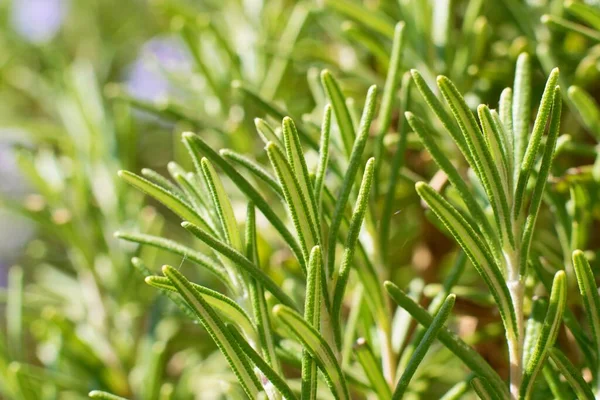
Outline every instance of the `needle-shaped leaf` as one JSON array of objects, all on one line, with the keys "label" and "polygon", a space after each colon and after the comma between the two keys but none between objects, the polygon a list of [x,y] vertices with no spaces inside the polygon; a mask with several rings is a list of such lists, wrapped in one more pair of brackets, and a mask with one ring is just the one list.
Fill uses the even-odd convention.
[{"label": "needle-shaped leaf", "polygon": [[594,395],[587,382],[584,380],[582,372],[578,370],[564,354],[557,348],[551,348],[549,351],[549,355],[553,363],[565,378],[577,395],[577,399],[584,400],[591,400],[595,399]]},{"label": "needle-shaped leaf", "polygon": [[436,163],[446,174],[450,182],[457,190],[476,222],[480,223],[482,227],[481,232],[484,236],[492,249],[499,249],[500,245],[497,238],[496,232],[489,223],[488,219],[479,203],[477,202],[468,186],[445,153],[438,147],[437,142],[431,131],[420,118],[407,111],[406,116],[408,122]]},{"label": "needle-shaped leaf", "polygon": [[288,307],[281,305],[277,305],[273,310],[274,315],[293,333],[296,338],[312,356],[324,374],[331,391],[335,398],[345,400],[350,398],[344,375],[338,362],[331,348],[317,330],[310,325],[297,313]]},{"label": "needle-shaped leaf", "polygon": [[527,365],[532,355],[535,351],[535,347],[543,326],[543,322],[547,311],[548,303],[546,298],[538,298],[534,299],[531,312],[526,324],[525,331],[525,335],[523,345],[523,365]]},{"label": "needle-shaped leaf", "polygon": [[263,141],[265,145],[271,141],[276,143],[281,144],[281,139],[277,135],[274,129],[263,119],[259,118],[255,118],[254,123],[255,121],[255,126],[259,135]]},{"label": "needle-shaped leaf", "polygon": [[515,219],[520,216],[522,207],[524,202],[525,190],[537,156],[539,146],[551,112],[554,101],[555,90],[559,75],[558,69],[555,68],[551,73],[547,81],[538,112],[534,124],[531,136],[528,141],[522,161],[520,165],[514,198],[513,217]]},{"label": "needle-shaped leaf", "polygon": [[268,363],[260,356],[237,330],[234,326],[227,326],[232,336],[245,354],[250,360],[265,376],[276,389],[288,400],[294,400],[297,398],[286,382],[284,377],[282,377],[270,367]]},{"label": "needle-shaped leaf", "polygon": [[342,143],[347,157],[350,157],[355,139],[355,132],[350,113],[346,104],[346,100],[337,81],[328,70],[323,70],[321,74],[322,85],[325,89],[329,98],[330,98],[336,121],[339,128]]},{"label": "needle-shaped leaf", "polygon": [[[323,284],[321,281],[324,272],[322,268],[322,255],[319,247],[315,246],[311,251],[308,267],[308,272],[304,314],[304,319],[318,332],[320,329],[320,323],[321,317],[320,313],[321,307],[321,296],[323,292]],[[304,350],[302,362],[302,399],[317,399],[318,375],[317,366],[312,356],[308,350]]]},{"label": "needle-shaped leaf", "polygon": [[469,381],[463,381],[456,384],[441,397],[440,400],[457,400],[462,399],[465,394],[470,390]]},{"label": "needle-shaped leaf", "polygon": [[600,108],[595,101],[592,96],[578,86],[570,86],[568,90],[568,96],[574,105],[576,110],[584,124],[597,139],[600,139]]},{"label": "needle-shaped leaf", "polygon": [[562,320],[562,316],[566,303],[566,276],[564,271],[559,271],[555,275],[552,287],[548,308],[544,322],[537,340],[535,348],[525,368],[519,394],[524,398],[528,398],[532,390],[535,379],[542,367],[548,355],[548,351],[554,345]]},{"label": "needle-shaped leaf", "polygon": [[392,394],[390,387],[382,373],[380,360],[379,362],[375,356],[372,349],[364,338],[359,338],[354,347],[354,352],[358,361],[361,365],[365,374],[372,386],[375,393],[380,400],[387,400],[391,398]]},{"label": "needle-shaped leaf", "polygon": [[567,0],[565,3],[565,7],[569,13],[584,21],[593,27],[597,30],[600,30],[600,10],[592,4],[587,4],[583,2],[579,2],[571,0]]},{"label": "needle-shaped leaf", "polygon": [[579,288],[592,336],[597,352],[600,351],[600,297],[593,272],[587,259],[582,251],[576,249],[572,256],[574,269],[575,271]]},{"label": "needle-shaped leaf", "polygon": [[318,230],[317,222],[313,218],[312,207],[304,197],[297,177],[285,157],[281,148],[271,141],[266,145],[266,150],[284,193],[289,213],[295,227],[298,238],[301,245],[305,262],[309,257],[309,253],[310,249],[319,243]]},{"label": "needle-shaped leaf", "polygon": [[501,131],[502,126],[497,125],[492,113],[488,106],[484,105],[480,105],[477,109],[478,114],[482,129],[488,146],[499,171],[500,177],[510,202],[512,195],[511,191],[512,187],[511,164],[509,164],[508,151],[508,145],[505,140],[506,134]]},{"label": "needle-shaped leaf", "polygon": [[219,152],[224,158],[247,169],[255,176],[267,184],[280,198],[285,199],[283,191],[276,179],[259,164],[249,158],[230,149],[223,149]]},{"label": "needle-shaped leaf", "polygon": [[[159,288],[160,292],[166,296],[173,301],[180,311],[193,320],[196,318],[194,312],[185,300],[181,298],[178,294],[173,292],[169,289]],[[144,279],[149,276],[153,276],[153,274],[146,266],[140,258],[134,257],[131,261],[133,266]]]},{"label": "needle-shaped leaf", "polygon": [[597,30],[591,29],[583,25],[571,22],[562,18],[551,15],[545,14],[540,19],[542,23],[549,26],[557,29],[575,32],[597,42],[600,42],[600,34]]},{"label": "needle-shaped leaf", "polygon": [[184,196],[184,193],[172,182],[155,171],[151,169],[147,168],[142,168],[141,173],[144,177],[162,187],[167,190],[172,192],[182,197]]},{"label": "needle-shaped leaf", "polygon": [[262,284],[276,298],[282,303],[295,309],[295,305],[292,299],[284,293],[282,289],[267,275],[242,254],[227,244],[219,240],[205,231],[191,223],[184,221],[182,226],[203,242],[235,263],[236,265]]},{"label": "needle-shaped leaf", "polygon": [[355,250],[361,228],[367,208],[374,172],[375,161],[372,157],[367,163],[360,188],[355,209],[351,218],[350,225],[347,237],[341,265],[336,279],[333,296],[332,311],[333,323],[337,344],[341,346],[341,313],[342,303],[351,268],[354,261]]},{"label": "needle-shaped leaf", "polygon": [[216,209],[226,240],[235,250],[242,251],[242,246],[240,234],[231,203],[227,195],[220,179],[210,162],[204,157],[201,161],[201,167],[211,195],[215,209]]},{"label": "needle-shaped leaf", "polygon": [[496,222],[503,238],[508,238],[509,244],[514,245],[514,240],[507,195],[509,191],[506,183],[502,181],[499,171],[495,164],[489,148],[473,114],[467,105],[464,99],[452,82],[444,76],[440,76],[437,80],[441,92],[449,106],[460,128],[475,165],[472,165],[482,184],[494,211]]},{"label": "needle-shaped leaf", "polygon": [[369,89],[359,128],[359,133],[353,146],[349,164],[339,192],[331,222],[328,240],[327,268],[328,276],[332,276],[334,267],[336,243],[339,231],[346,205],[356,178],[361,162],[362,155],[366,144],[374,114],[377,90],[376,86],[371,86]]},{"label": "needle-shaped leaf", "polygon": [[380,252],[385,260],[389,255],[388,249],[389,243],[390,229],[392,224],[394,209],[394,202],[396,198],[396,190],[401,171],[405,161],[405,154],[407,146],[408,126],[406,118],[402,118],[408,107],[410,100],[411,84],[412,80],[409,72],[406,72],[402,77],[399,111],[400,118],[398,124],[398,129],[399,141],[390,166],[390,174],[387,185],[379,228],[380,246]]},{"label": "needle-shaped leaf", "polygon": [[492,254],[469,224],[454,207],[453,207],[432,188],[423,182],[419,182],[416,186],[417,191],[421,197],[425,201],[455,238],[465,253],[469,258],[487,285],[498,306],[507,331],[516,334],[516,318],[508,288],[500,270]]},{"label": "needle-shaped leaf", "polygon": [[207,222],[207,221],[194,210],[180,197],[176,194],[168,191],[168,190],[137,175],[127,171],[119,171],[118,175],[124,180],[140,190],[153,197],[175,213],[183,219],[190,221],[208,231],[212,234],[217,234]]},{"label": "needle-shaped leaf", "polygon": [[[268,364],[278,373],[281,374],[281,367],[275,352],[275,346],[272,328],[270,312],[265,297],[263,286],[253,278],[249,284],[254,320],[256,324],[260,342],[260,347]],[[245,240],[246,249],[245,254],[248,259],[256,265],[260,265],[258,254],[256,224],[255,209],[254,204],[249,203],[247,209]]]},{"label": "needle-shaped leaf", "polygon": [[454,294],[450,294],[445,300],[440,309],[437,313],[411,357],[395,388],[392,399],[397,400],[401,399],[407,389],[411,379],[424,358],[427,352],[448,318],[454,305],[456,296]]},{"label": "needle-shaped leaf", "polygon": [[[530,57],[527,53],[521,53],[518,58],[515,69],[515,77],[513,89],[512,115],[514,138],[514,165],[517,166],[521,165],[527,144],[527,140],[531,117],[531,79],[532,71]],[[518,175],[515,175],[514,178],[516,182]],[[518,169],[515,169],[515,174],[518,174]]]},{"label": "needle-shaped leaf", "polygon": [[184,132],[182,137],[194,161],[197,171],[201,171],[200,160],[198,154],[202,154],[221,169],[234,183],[256,206],[279,233],[290,247],[299,260],[303,260],[303,254],[298,243],[285,224],[276,214],[271,206],[249,182],[232,167],[229,163],[198,136],[190,132]]},{"label": "needle-shaped leaf", "polygon": [[561,93],[560,89],[557,85],[555,89],[553,98],[550,125],[545,148],[543,153],[539,172],[537,176],[527,217],[523,233],[521,257],[521,274],[524,275],[528,259],[533,233],[546,184],[550,171],[554,157],[556,144],[560,129],[561,110],[562,106]]},{"label": "needle-shaped leaf", "polygon": [[183,298],[185,299],[195,312],[197,317],[221,351],[225,357],[243,389],[250,398],[255,398],[263,389],[248,360],[241,350],[237,342],[213,308],[209,305],[204,296],[194,289],[190,282],[174,268],[164,265],[163,270],[164,275],[169,279]]},{"label": "needle-shaped leaf", "polygon": [[405,39],[404,30],[405,22],[398,22],[395,27],[391,56],[391,62],[385,81],[379,113],[377,118],[378,124],[374,153],[376,164],[375,170],[376,194],[380,191],[377,189],[378,183],[379,172],[383,158],[384,140],[391,124],[392,116],[392,111],[397,92],[398,86],[400,82],[400,69],[402,61],[403,50]]},{"label": "needle-shaped leaf", "polygon": [[419,72],[413,69],[411,72],[413,79],[419,91],[429,106],[449,133],[461,152],[464,156],[469,164],[473,166],[475,165],[473,158],[469,150],[465,139],[456,123],[444,108],[444,106],[429,87]]},{"label": "needle-shaped leaf", "polygon": [[489,383],[486,379],[479,377],[474,377],[470,382],[473,389],[481,400],[502,400],[502,397],[498,395],[494,389]]},{"label": "needle-shaped leaf", "polygon": [[[313,184],[310,178],[303,151],[295,124],[291,118],[287,117],[282,120],[282,130],[287,158],[293,173],[297,178],[303,202],[307,205],[306,209],[308,218],[310,223],[318,227],[318,213],[315,201]],[[318,228],[317,229],[317,238],[320,237]]]},{"label": "needle-shaped leaf", "polygon": [[325,105],[323,120],[321,128],[321,135],[319,151],[319,159],[315,176],[314,189],[314,197],[318,212],[318,219],[322,221],[322,195],[329,159],[329,154],[332,110],[331,105]]},{"label": "needle-shaped leaf", "polygon": [[211,259],[203,254],[180,244],[174,241],[151,235],[135,233],[119,232],[115,232],[115,237],[132,242],[152,246],[182,256],[200,266],[205,268],[219,278],[223,282],[230,286],[231,283],[227,274],[224,268],[216,263]]},{"label": "needle-shaped leaf", "polygon": [[511,88],[505,88],[502,92],[500,97],[498,114],[502,125],[504,128],[506,135],[506,139],[509,155],[509,161],[511,166],[514,165],[514,130],[512,110],[513,104],[513,92]]},{"label": "needle-shaped leaf", "polygon": [[[504,382],[497,373],[474,349],[469,346],[451,331],[446,328],[442,328],[438,333],[438,339],[452,352],[458,357],[475,373],[479,376],[485,378],[492,386],[496,392],[503,394],[503,398],[508,397],[508,391]],[[388,293],[396,303],[410,314],[417,322],[425,327],[430,327],[434,319],[430,314],[394,284],[392,282],[386,281],[384,285]]]},{"label": "needle-shaped leaf", "polygon": [[127,400],[127,399],[107,392],[98,390],[94,390],[89,392],[88,396],[93,399],[108,400]]},{"label": "needle-shaped leaf", "polygon": [[[247,313],[234,301],[230,298],[220,293],[206,287],[190,282],[191,287],[202,295],[206,302],[214,308],[223,316],[243,330],[246,335],[256,341],[257,335],[256,328]],[[173,284],[168,278],[159,276],[147,276],[144,281],[149,285],[161,289],[168,290],[174,292],[179,292]]]}]

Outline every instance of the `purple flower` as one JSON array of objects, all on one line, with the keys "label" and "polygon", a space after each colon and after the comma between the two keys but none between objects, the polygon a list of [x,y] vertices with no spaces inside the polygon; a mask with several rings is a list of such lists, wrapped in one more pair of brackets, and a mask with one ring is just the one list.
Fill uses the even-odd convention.
[{"label": "purple flower", "polygon": [[130,69],[126,79],[128,92],[135,97],[145,100],[154,101],[173,93],[175,89],[165,74],[166,73],[188,72],[191,67],[190,55],[178,39],[171,37],[157,37],[145,43],[138,58],[133,64]]},{"label": "purple flower", "polygon": [[50,41],[59,30],[63,22],[66,12],[66,8],[64,0],[13,0],[11,14],[11,24],[15,31],[31,43],[40,44]]}]

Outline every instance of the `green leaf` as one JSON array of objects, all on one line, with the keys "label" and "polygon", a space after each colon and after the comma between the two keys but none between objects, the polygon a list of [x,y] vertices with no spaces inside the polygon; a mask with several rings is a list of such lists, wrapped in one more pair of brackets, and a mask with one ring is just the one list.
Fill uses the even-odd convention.
[{"label": "green leaf", "polygon": [[255,398],[263,389],[248,360],[242,352],[238,343],[214,310],[208,303],[203,295],[195,289],[187,279],[175,269],[164,265],[163,270],[164,275],[170,280],[180,294],[192,308],[200,321],[223,354],[227,360],[233,372],[236,376],[243,389],[250,398]]},{"label": "green leaf", "polygon": [[582,35],[587,38],[600,43],[600,34],[597,30],[591,29],[583,25],[571,22],[562,18],[551,15],[545,14],[540,19],[542,23],[556,29],[560,30],[571,31]]},{"label": "green leaf", "polygon": [[296,240],[280,218],[276,214],[271,206],[247,180],[241,175],[222,157],[198,136],[190,132],[185,132],[182,136],[185,143],[194,161],[197,171],[201,171],[200,162],[198,158],[199,153],[204,154],[209,160],[220,168],[233,182],[256,206],[279,233],[290,247],[299,260],[303,260],[303,253]]},{"label": "green leaf", "polygon": [[[263,98],[244,85],[239,81],[235,81],[231,83],[233,88],[242,92],[248,98],[250,103],[255,105],[263,110],[277,120],[281,120],[290,114],[285,110]],[[298,130],[301,137],[311,149],[318,149],[318,144],[305,129],[300,128]],[[206,155],[209,158],[216,164],[218,164],[216,161]],[[265,131],[259,131],[260,133],[265,134]]]},{"label": "green leaf", "polygon": [[260,137],[263,141],[265,145],[270,141],[281,144],[281,140],[272,127],[264,119],[258,118],[254,119],[255,126]]},{"label": "green leaf", "polygon": [[136,233],[116,232],[114,236],[121,239],[162,249],[171,253],[178,254],[211,272],[223,282],[229,286],[231,285],[228,274],[221,265],[216,264],[213,260],[201,253],[173,241],[156,236]]},{"label": "green leaf", "polygon": [[[600,354],[600,297],[593,272],[589,263],[583,252],[579,250],[575,250],[572,256],[574,268],[580,293],[582,297],[585,310],[589,326],[595,346],[597,354]],[[597,371],[594,373],[597,375]]]},{"label": "green leaf", "polygon": [[452,82],[444,76],[440,76],[437,80],[441,92],[449,106],[461,130],[468,148],[475,164],[471,165],[481,181],[488,198],[494,210],[494,214],[502,239],[507,238],[510,244],[514,246],[514,240],[507,195],[508,197],[509,190],[507,182],[503,182],[481,131],[473,114],[467,105],[464,99]]},{"label": "green leaf", "polygon": [[118,174],[121,178],[133,186],[151,196],[166,206],[183,219],[191,222],[216,235],[216,233],[203,217],[201,216],[188,205],[185,200],[184,200],[176,194],[168,191],[168,190],[149,181],[137,175],[127,171],[119,171]]},{"label": "green leaf", "polygon": [[498,395],[494,389],[489,383],[486,379],[479,377],[474,377],[470,382],[473,389],[481,400],[502,400],[502,397]]},{"label": "green leaf", "polygon": [[554,96],[559,75],[558,69],[555,68],[551,73],[547,81],[540,105],[538,113],[535,120],[531,136],[528,141],[519,172],[515,192],[513,210],[513,219],[517,220],[521,213],[521,209],[525,200],[525,191],[528,180],[531,174],[541,141],[543,133],[547,124],[554,101]]},{"label": "green leaf", "polygon": [[523,345],[523,365],[527,365],[532,355],[535,351],[535,347],[543,325],[544,318],[546,314],[548,305],[547,299],[543,298],[537,298],[533,300],[532,309],[525,328],[525,335]]},{"label": "green leaf", "polygon": [[548,351],[554,345],[562,320],[562,316],[566,303],[566,276],[564,271],[558,271],[555,275],[549,302],[548,310],[542,327],[536,343],[535,349],[528,361],[523,374],[523,378],[520,389],[520,396],[523,398],[528,398],[532,390],[535,379],[542,367],[548,355]]},{"label": "green leaf", "polygon": [[332,307],[332,316],[336,341],[339,347],[341,344],[341,311],[343,299],[351,267],[354,261],[355,250],[361,228],[368,205],[371,186],[373,181],[375,160],[371,157],[366,165],[361,184],[354,212],[351,218],[341,265],[335,280]]},{"label": "green leaf", "polygon": [[[513,88],[512,117],[514,133],[514,166],[521,166],[525,152],[531,117],[531,80],[532,70],[530,56],[526,53],[521,53],[518,58],[516,64],[514,84]],[[519,170],[515,168],[515,174],[514,178],[515,182],[518,177]]]},{"label": "green leaf", "polygon": [[128,400],[122,397],[118,396],[117,396],[107,392],[98,390],[94,390],[89,392],[88,396],[93,399],[108,400]]},{"label": "green leaf", "polygon": [[458,211],[445,200],[432,188],[423,182],[419,182],[415,187],[421,198],[425,201],[451,233],[475,267],[484,280],[497,304],[507,331],[517,336],[517,327],[516,318],[509,291],[503,276],[492,254],[483,241],[478,236],[474,230]]},{"label": "green leaf", "polygon": [[514,167],[515,138],[512,112],[513,104],[513,92],[511,88],[505,88],[502,92],[500,97],[498,114],[500,118],[501,124],[504,128],[506,135],[507,149],[509,153],[509,164]]},{"label": "green leaf", "polygon": [[390,387],[382,373],[380,360],[379,362],[375,356],[371,348],[364,338],[359,338],[354,347],[354,352],[358,361],[361,365],[365,374],[370,382],[374,392],[380,400],[386,400],[391,399],[392,393]]},{"label": "green leaf", "polygon": [[309,253],[310,249],[319,243],[318,226],[314,218],[311,206],[303,196],[302,191],[297,177],[285,157],[282,150],[274,142],[269,142],[266,147],[267,153],[278,178],[284,193],[289,213],[295,227],[298,238],[302,248],[305,265],[309,257]]},{"label": "green leaf", "polygon": [[[485,378],[492,386],[496,392],[503,394],[503,398],[508,398],[509,394],[506,386],[504,382],[493,368],[473,349],[463,341],[455,334],[446,328],[442,328],[438,333],[438,339],[452,352],[464,362],[467,367],[468,367],[479,376]],[[430,314],[391,282],[386,281],[384,285],[387,291],[394,301],[405,310],[421,325],[428,327],[432,324],[433,318]]]},{"label": "green leaf", "polygon": [[546,184],[550,171],[555,153],[556,143],[559,134],[562,104],[560,87],[555,88],[552,104],[552,110],[549,131],[544,151],[542,158],[539,172],[537,176],[533,192],[525,225],[521,247],[521,275],[525,274],[533,233]]},{"label": "green leaf", "polygon": [[444,106],[429,87],[418,71],[413,69],[411,73],[416,86],[430,108],[436,115],[440,121],[449,133],[459,149],[469,164],[470,165],[475,166],[475,164],[464,137],[456,123],[444,108]]},{"label": "green leaf", "polygon": [[489,107],[485,105],[480,105],[477,109],[478,114],[481,125],[489,150],[492,155],[494,161],[498,167],[500,178],[503,182],[503,186],[507,191],[508,201],[512,201],[512,165],[509,161],[508,149],[508,145],[505,140],[506,135],[503,131],[502,125],[497,124]]},{"label": "green leaf", "polygon": [[184,194],[182,190],[169,180],[153,170],[148,168],[142,168],[141,173],[144,177],[162,187],[166,190],[176,194],[183,198],[184,198]]},{"label": "green leaf", "polygon": [[353,146],[348,167],[342,183],[331,222],[328,239],[327,268],[328,276],[331,277],[334,269],[336,244],[339,231],[346,205],[356,178],[360,165],[362,156],[369,133],[374,114],[377,90],[376,86],[370,86],[367,97],[360,124],[359,133]]},{"label": "green leaf", "polygon": [[379,171],[383,160],[384,140],[391,124],[392,116],[392,111],[396,94],[400,80],[400,67],[401,67],[405,35],[403,34],[405,22],[398,22],[395,27],[391,56],[391,63],[386,76],[379,113],[377,118],[378,124],[374,153],[375,161],[376,159],[375,174],[376,189],[374,193],[379,193],[378,186],[379,178]]},{"label": "green leaf", "polygon": [[240,268],[262,284],[276,298],[282,303],[295,309],[295,305],[292,299],[284,293],[282,289],[266,274],[255,265],[242,254],[227,244],[219,240],[200,228],[184,220],[182,226],[203,242],[232,261]]},{"label": "green leaf", "polygon": [[408,111],[406,117],[408,122],[441,170],[445,172],[450,182],[457,190],[468,209],[473,216],[475,221],[480,224],[482,229],[476,229],[483,234],[493,253],[500,249],[500,245],[495,231],[489,223],[487,217],[479,203],[477,202],[466,183],[454,166],[443,150],[438,147],[436,139],[423,121]]},{"label": "green leaf", "polygon": [[319,220],[323,220],[322,211],[322,195],[329,159],[329,147],[331,127],[331,120],[332,110],[331,105],[325,105],[323,120],[321,130],[321,137],[319,151],[319,159],[315,178],[314,189],[315,195],[314,193],[315,202],[317,206]]},{"label": "green leaf", "polygon": [[398,400],[402,398],[414,374],[421,363],[436,337],[450,315],[455,302],[456,297],[454,294],[450,294],[445,300],[440,309],[437,313],[422,339],[419,343],[398,382],[391,399]]},{"label": "green leaf", "polygon": [[[321,282],[324,272],[322,268],[322,257],[320,247],[315,246],[311,251],[308,267],[308,272],[304,314],[304,320],[318,332],[320,329],[320,322],[321,298],[323,290],[323,282]],[[304,349],[302,363],[302,399],[317,399],[318,376],[317,365],[313,359],[309,351]]]},{"label": "green leaf", "polygon": [[587,382],[584,380],[582,372],[578,370],[560,350],[556,348],[551,348],[549,351],[550,358],[557,368],[566,379],[570,386],[572,387],[576,394],[578,399],[583,400],[591,400],[595,399],[594,395]]},{"label": "green leaf", "polygon": [[215,209],[220,220],[223,231],[225,235],[226,242],[238,251],[242,251],[242,246],[240,234],[231,203],[227,195],[220,179],[210,162],[205,157],[201,161],[201,167],[211,195]]},{"label": "green leaf", "polygon": [[[191,288],[201,294],[208,305],[216,309],[219,313],[242,329],[247,336],[253,340],[257,340],[257,335],[256,328],[247,313],[234,301],[230,298],[220,293],[203,286],[190,282]],[[149,276],[145,278],[145,282],[149,285],[156,288],[168,290],[172,292],[179,292],[173,284],[168,278],[157,276]]]},{"label": "green leaf", "polygon": [[568,90],[568,95],[581,119],[585,125],[595,137],[596,139],[600,140],[600,108],[595,101],[592,96],[578,86],[570,86]]},{"label": "green leaf", "polygon": [[440,400],[458,400],[463,398],[463,397],[468,391],[470,387],[468,381],[463,381],[456,384],[441,397]]},{"label": "green leaf", "polygon": [[322,84],[330,99],[340,133],[343,146],[347,157],[350,157],[355,139],[355,132],[350,113],[346,104],[346,100],[337,82],[328,70],[323,70],[321,76]]},{"label": "green leaf", "polygon": [[346,0],[326,0],[325,2],[327,6],[335,10],[346,17],[356,20],[371,29],[382,34],[387,37],[392,38],[394,34],[394,25],[386,16],[386,15],[370,11],[360,4]]},{"label": "green leaf", "polygon": [[285,199],[283,191],[276,179],[260,165],[249,158],[230,149],[223,149],[219,152],[224,158],[245,168],[251,172],[255,176],[267,184],[281,199]]},{"label": "green leaf", "polygon": [[[265,297],[263,285],[251,278],[249,288],[253,313],[260,341],[260,347],[267,362],[278,374],[282,373],[280,364],[275,352],[275,347],[270,312]],[[247,208],[246,231],[245,230],[246,257],[256,265],[261,265],[258,255],[255,210],[254,204],[250,202]]]},{"label": "green leaf", "polygon": [[265,362],[262,358],[233,326],[228,326],[229,331],[234,339],[245,354],[265,376],[274,387],[288,400],[295,400],[297,398],[286,382],[284,377],[282,377]]},{"label": "green leaf", "polygon": [[350,398],[345,379],[340,366],[331,348],[315,328],[311,326],[297,313],[288,307],[281,305],[277,305],[273,310],[274,315],[293,333],[296,338],[312,356],[325,376],[332,393],[336,399],[341,399],[345,400]]},{"label": "green leaf", "polygon": [[406,122],[406,118],[402,118],[407,109],[410,100],[411,84],[412,80],[409,71],[403,75],[400,92],[401,92],[399,110],[400,117],[398,129],[399,141],[390,168],[390,174],[385,195],[379,230],[380,232],[380,250],[385,260],[388,256],[388,252],[390,229],[394,211],[393,209],[396,196],[396,189],[402,168],[405,162],[405,154],[407,145],[408,125]]},{"label": "green leaf", "polygon": [[566,10],[571,14],[584,21],[596,29],[600,31],[600,10],[592,4],[587,4],[583,2],[577,2],[572,0],[568,0],[564,2]]},{"label": "green leaf", "polygon": [[[317,207],[315,201],[313,183],[310,178],[303,151],[295,124],[291,118],[287,117],[282,120],[282,130],[287,158],[293,173],[297,178],[299,185],[302,200],[306,205],[307,213],[310,223],[318,227],[318,216]],[[317,227],[316,234],[317,243],[320,242],[320,230]]]}]

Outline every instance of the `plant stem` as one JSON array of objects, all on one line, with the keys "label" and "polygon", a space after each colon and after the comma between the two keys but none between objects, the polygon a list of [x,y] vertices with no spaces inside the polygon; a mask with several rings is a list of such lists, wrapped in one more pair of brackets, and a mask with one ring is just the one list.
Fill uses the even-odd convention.
[{"label": "plant stem", "polygon": [[523,307],[523,301],[524,289],[523,282],[519,274],[519,251],[512,250],[505,253],[505,258],[507,265],[508,278],[507,283],[515,314],[517,326],[516,332],[507,332],[508,345],[509,349],[510,375],[510,388],[511,400],[517,400],[519,397],[519,392],[521,384],[523,372],[523,342],[524,330]]}]

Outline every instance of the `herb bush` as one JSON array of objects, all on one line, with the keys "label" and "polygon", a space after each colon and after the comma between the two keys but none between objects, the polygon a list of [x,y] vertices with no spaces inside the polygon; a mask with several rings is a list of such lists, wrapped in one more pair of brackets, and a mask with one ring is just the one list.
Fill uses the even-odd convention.
[{"label": "herb bush", "polygon": [[600,4],[593,1],[520,1],[442,0],[286,2],[191,2],[165,0],[135,6],[109,1],[91,9],[77,2],[59,4],[47,32],[22,23],[17,1],[3,7],[0,70],[5,135],[21,175],[29,184],[26,195],[3,194],[2,207],[35,223],[37,235],[22,247],[1,294],[5,322],[0,332],[0,393],[7,399],[189,399],[193,398],[344,399],[600,399],[600,298],[596,281],[597,258],[600,116],[597,94],[600,86]]}]

